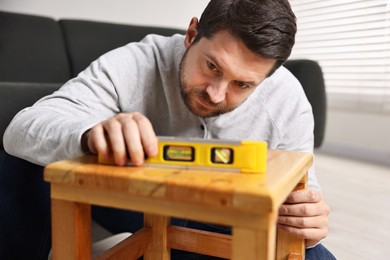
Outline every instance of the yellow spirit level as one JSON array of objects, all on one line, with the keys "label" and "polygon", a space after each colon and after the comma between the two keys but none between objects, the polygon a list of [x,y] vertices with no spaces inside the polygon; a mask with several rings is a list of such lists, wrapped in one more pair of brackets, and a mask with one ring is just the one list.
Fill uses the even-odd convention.
[{"label": "yellow spirit level", "polygon": [[[246,173],[263,173],[266,169],[267,143],[260,141],[234,141],[211,139],[184,138],[168,137],[158,137],[158,155],[145,159],[145,166],[172,167],[176,167],[194,169],[225,170],[236,171]],[[104,161],[99,157],[99,163],[113,163]]]}]

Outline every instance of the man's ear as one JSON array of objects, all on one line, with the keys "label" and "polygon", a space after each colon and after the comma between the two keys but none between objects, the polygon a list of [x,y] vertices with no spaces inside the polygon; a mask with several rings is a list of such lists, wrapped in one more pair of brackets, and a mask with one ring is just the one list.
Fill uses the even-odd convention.
[{"label": "man's ear", "polygon": [[198,32],[198,19],[195,17],[194,16],[191,20],[186,32],[186,35],[184,43],[185,47],[186,48],[187,48],[191,45],[195,38]]}]

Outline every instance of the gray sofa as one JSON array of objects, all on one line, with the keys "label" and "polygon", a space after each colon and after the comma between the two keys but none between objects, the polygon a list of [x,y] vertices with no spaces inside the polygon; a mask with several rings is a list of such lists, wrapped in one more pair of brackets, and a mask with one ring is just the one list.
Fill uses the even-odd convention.
[{"label": "gray sofa", "polygon": [[[43,196],[47,199],[48,188],[42,180],[42,176],[32,176],[29,171],[36,166],[17,158],[13,158],[6,154],[3,147],[2,137],[7,126],[15,114],[23,108],[31,105],[41,97],[51,93],[57,89],[65,82],[75,76],[103,53],[132,41],[140,41],[146,34],[155,33],[168,36],[177,33],[184,33],[178,29],[138,26],[90,21],[62,19],[56,20],[46,17],[4,12],[0,11],[0,161],[0,191],[8,190],[7,194],[0,194],[0,259],[18,259],[17,250],[37,247],[39,243],[35,241],[23,246],[18,244],[18,238],[4,231],[7,224],[7,218],[19,218],[21,225],[16,228],[27,236],[35,231],[28,228],[39,225],[45,226],[44,220],[28,223],[24,221],[32,212],[42,210],[50,219],[50,212],[47,206],[49,201],[40,204],[38,196],[37,203],[26,209],[22,208],[20,202],[23,198],[20,190],[31,190],[31,194],[35,194]],[[321,69],[315,61],[305,60],[289,60],[284,64],[298,79],[301,83],[313,108],[315,120],[315,147],[319,147],[323,141],[326,115],[325,87]],[[6,165],[23,164],[23,171],[15,172],[11,166],[7,166],[2,162],[6,159],[12,161]],[[36,257],[32,255],[31,259],[40,258],[38,252]],[[41,250],[43,254],[47,253],[47,248]]]}]

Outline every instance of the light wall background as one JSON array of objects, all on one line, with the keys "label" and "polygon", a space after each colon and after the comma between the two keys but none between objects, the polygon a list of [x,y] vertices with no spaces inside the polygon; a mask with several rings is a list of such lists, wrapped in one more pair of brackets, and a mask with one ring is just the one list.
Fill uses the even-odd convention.
[{"label": "light wall background", "polygon": [[[0,0],[0,10],[49,16],[57,19],[62,18],[74,18],[121,23],[171,27],[185,30],[193,16],[199,17],[209,0],[167,0],[163,1],[151,0],[38,0]],[[379,112],[374,110],[369,96],[359,101],[354,97],[344,97],[342,101],[336,97],[328,96],[328,116],[325,142],[320,151],[371,161],[382,164],[390,165],[390,115],[387,110]]]},{"label": "light wall background", "polygon": [[0,10],[7,11],[21,12],[31,14],[44,15],[55,18],[67,18],[88,19],[121,23],[161,26],[165,26],[184,29],[188,26],[190,19],[194,16],[199,17],[209,1],[207,0],[166,0],[162,1],[154,0],[0,0]]}]

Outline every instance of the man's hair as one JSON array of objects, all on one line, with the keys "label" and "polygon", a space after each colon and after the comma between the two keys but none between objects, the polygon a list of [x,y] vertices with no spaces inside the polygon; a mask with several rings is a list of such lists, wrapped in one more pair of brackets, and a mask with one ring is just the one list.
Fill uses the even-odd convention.
[{"label": "man's hair", "polygon": [[296,26],[296,18],[290,7],[288,0],[211,0],[204,11],[200,19],[198,29],[198,33],[193,43],[197,42],[203,37],[209,39],[216,33],[222,30],[226,30],[234,36],[242,41],[247,47],[250,50],[264,58],[277,60],[275,65],[268,75],[269,76],[286,61],[290,55],[295,42]]}]

